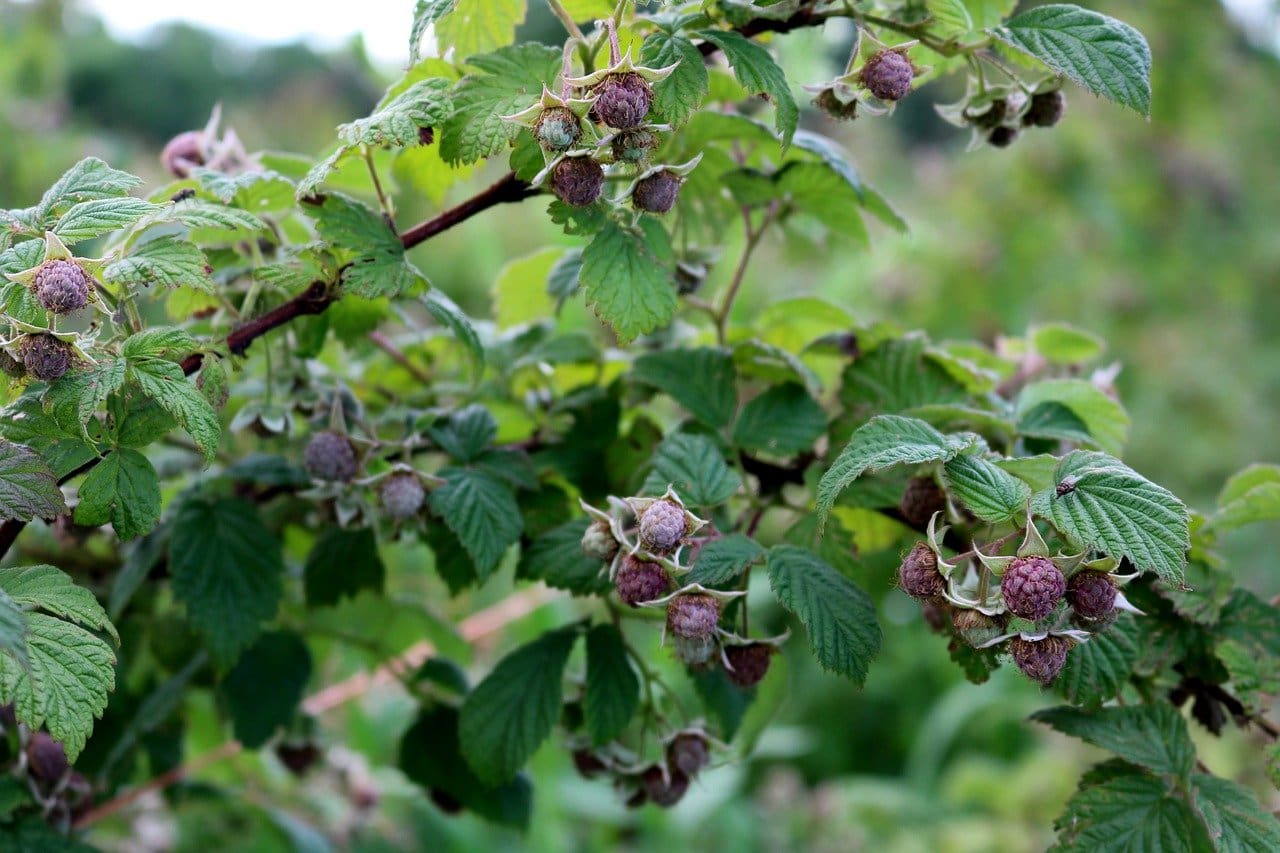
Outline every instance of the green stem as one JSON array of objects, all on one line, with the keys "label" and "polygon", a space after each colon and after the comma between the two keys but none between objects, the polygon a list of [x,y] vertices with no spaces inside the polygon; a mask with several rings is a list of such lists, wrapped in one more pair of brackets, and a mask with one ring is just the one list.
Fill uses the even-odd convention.
[{"label": "green stem", "polygon": [[394,224],[394,210],[389,199],[385,193],[375,166],[373,162],[371,150],[368,146],[362,146],[362,156],[367,166],[380,207],[384,214],[390,222]]},{"label": "green stem", "polygon": [[753,228],[751,220],[751,210],[748,206],[741,208],[744,220],[746,241],[723,302],[715,318],[718,343],[723,346],[726,342],[727,324],[734,303],[741,289],[749,263],[765,232],[777,213],[778,205],[774,201],[766,211],[758,228]]},{"label": "green stem", "polygon": [[573,38],[580,40],[585,43],[585,37],[581,30],[574,21],[572,17],[558,0],[547,0],[547,4],[554,15],[558,19]]}]

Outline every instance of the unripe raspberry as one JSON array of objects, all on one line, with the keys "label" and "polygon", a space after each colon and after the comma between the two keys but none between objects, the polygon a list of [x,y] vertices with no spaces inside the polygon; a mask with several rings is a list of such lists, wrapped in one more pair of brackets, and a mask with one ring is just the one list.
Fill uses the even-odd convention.
[{"label": "unripe raspberry", "polygon": [[1004,630],[1004,620],[987,615],[977,610],[961,608],[955,608],[951,614],[951,624],[956,633],[968,645],[976,648],[1001,635]]},{"label": "unripe raspberry", "polygon": [[355,447],[348,437],[332,431],[322,431],[312,437],[304,452],[304,465],[309,474],[315,479],[338,482],[348,482],[356,475],[358,466]]},{"label": "unripe raspberry", "polygon": [[639,210],[657,214],[665,214],[675,206],[682,181],[679,176],[664,169],[638,181],[632,193],[632,203]]},{"label": "unripe raspberry", "polygon": [[1014,661],[1018,668],[1030,678],[1044,685],[1048,685],[1054,681],[1063,667],[1073,643],[1069,638],[1053,635],[1049,635],[1042,640],[1036,641],[1027,640],[1019,636],[1011,639],[1010,650]]},{"label": "unripe raspberry", "polygon": [[647,798],[656,805],[665,808],[673,806],[680,801],[687,791],[689,786],[689,777],[678,770],[671,770],[666,774],[659,765],[653,765],[644,771],[642,775],[642,782]]},{"label": "unripe raspberry", "polygon": [[592,90],[595,97],[591,112],[593,117],[607,126],[620,130],[628,130],[642,126],[652,104],[653,94],[649,83],[638,74],[630,72],[609,75]]},{"label": "unripe raspberry", "polygon": [[669,589],[670,581],[664,568],[658,563],[640,560],[629,555],[622,560],[615,575],[615,586],[620,599],[625,603],[635,608],[641,603],[662,597]]},{"label": "unripe raspberry", "polygon": [[639,128],[618,133],[611,142],[612,150],[615,160],[622,162],[639,163],[648,159],[652,150],[658,146],[660,140],[657,134],[645,128]]},{"label": "unripe raspberry", "polygon": [[917,542],[899,567],[899,584],[906,593],[918,599],[930,599],[942,594],[947,585],[945,579],[938,570],[936,555],[925,542]]},{"label": "unripe raspberry", "polygon": [[700,670],[710,668],[714,661],[719,648],[714,635],[697,638],[691,638],[673,635],[673,645],[676,658],[691,669]]},{"label": "unripe raspberry", "polygon": [[1063,117],[1066,107],[1066,99],[1064,93],[1060,90],[1039,93],[1033,96],[1027,111],[1022,118],[1023,125],[1047,128],[1056,125]]},{"label": "unripe raspberry", "polygon": [[596,520],[591,523],[584,533],[581,542],[581,548],[584,555],[602,561],[610,561],[617,553],[619,546],[608,523],[602,520]]},{"label": "unripe raspberry", "polygon": [[40,334],[34,334],[25,336],[20,345],[22,360],[27,372],[37,379],[50,382],[60,379],[70,367],[72,353],[70,345],[50,335]]},{"label": "unripe raspberry", "polygon": [[737,686],[744,689],[752,687],[759,683],[767,674],[772,656],[777,650],[774,646],[764,643],[752,643],[747,645],[725,647],[724,654],[727,661],[726,673],[731,681]]},{"label": "unripe raspberry", "polygon": [[1061,571],[1048,558],[1033,556],[1014,560],[1005,572],[1001,582],[1001,590],[1007,609],[1016,616],[1034,621],[1044,618],[1050,613],[1062,598],[1066,588],[1066,581]]},{"label": "unripe raspberry", "polygon": [[383,508],[393,520],[402,521],[412,518],[421,510],[425,501],[426,493],[420,478],[412,473],[402,472],[393,474],[383,481],[380,491],[380,497]]},{"label": "unripe raspberry", "polygon": [[993,129],[988,136],[987,140],[993,147],[1002,148],[1007,148],[1015,141],[1019,133],[1017,128],[1006,125],[1001,125]]},{"label": "unripe raspberry", "polygon": [[582,749],[573,752],[571,757],[576,770],[584,779],[593,779],[607,770],[606,765],[593,753],[586,749]]},{"label": "unripe raspberry", "polygon": [[13,378],[22,378],[27,373],[23,362],[13,356],[6,350],[0,349],[0,371]]},{"label": "unripe raspberry", "polygon": [[667,745],[666,754],[668,767],[689,777],[695,777],[710,761],[709,745],[705,736],[696,732],[681,732]]},{"label": "unripe raspberry", "polygon": [[911,91],[911,85],[915,72],[909,59],[899,51],[889,49],[881,51],[873,56],[861,70],[860,79],[863,85],[877,98],[882,101],[895,102],[906,96]]},{"label": "unripe raspberry", "polygon": [[944,511],[946,507],[946,494],[932,476],[911,477],[898,507],[904,518],[914,527],[923,528],[936,512]]},{"label": "unripe raspberry", "polygon": [[658,500],[648,506],[640,516],[638,530],[640,542],[647,550],[659,554],[664,554],[676,549],[686,532],[686,520],[684,510],[675,502],[667,500]]},{"label": "unripe raspberry", "polygon": [[564,107],[551,107],[542,111],[533,127],[533,132],[540,145],[546,150],[556,152],[568,150],[576,144],[583,134],[579,118],[571,111]]},{"label": "unripe raspberry", "polygon": [[858,103],[856,99],[845,102],[836,96],[834,90],[828,87],[821,90],[813,100],[813,104],[830,117],[839,121],[849,121],[856,118]]},{"label": "unripe raspberry", "polygon": [[720,614],[719,601],[714,596],[698,593],[692,593],[677,596],[668,604],[667,615],[667,625],[674,635],[690,639],[703,639],[714,635]]},{"label": "unripe raspberry", "polygon": [[38,731],[31,735],[26,748],[27,759],[31,774],[42,782],[53,783],[61,779],[70,766],[64,748],[46,732]]},{"label": "unripe raspberry", "polygon": [[36,295],[42,306],[47,310],[57,314],[64,314],[83,309],[87,303],[90,292],[90,279],[82,267],[73,261],[60,259],[45,261],[36,271],[34,281]]},{"label": "unripe raspberry", "polygon": [[568,157],[559,161],[552,171],[551,186],[553,192],[560,200],[570,205],[581,207],[590,205],[600,198],[604,184],[604,175],[601,165],[588,157]]},{"label": "unripe raspberry", "polygon": [[1092,620],[1104,619],[1113,612],[1117,594],[1117,589],[1111,578],[1107,573],[1095,571],[1082,571],[1072,576],[1069,582],[1066,595],[1073,609],[1079,616]]},{"label": "unripe raspberry", "polygon": [[165,169],[178,178],[187,178],[193,167],[205,165],[203,131],[195,130],[181,133],[171,139],[162,151],[161,159]]}]

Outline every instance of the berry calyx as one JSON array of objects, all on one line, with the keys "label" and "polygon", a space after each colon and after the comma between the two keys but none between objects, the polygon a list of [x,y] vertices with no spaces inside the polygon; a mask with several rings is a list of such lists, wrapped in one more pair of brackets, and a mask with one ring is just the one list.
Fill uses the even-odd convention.
[{"label": "berry calyx", "polygon": [[15,357],[6,350],[0,349],[0,371],[13,378],[21,378],[26,375],[26,370],[25,366],[21,360]]},{"label": "berry calyx", "polygon": [[607,75],[592,91],[594,98],[590,114],[598,121],[617,130],[629,130],[642,126],[652,104],[653,94],[650,84],[638,74],[632,71]]},{"label": "berry calyx", "polygon": [[64,314],[83,309],[87,303],[90,293],[90,279],[82,267],[73,261],[61,259],[54,259],[45,262],[36,269],[34,280],[34,287],[37,298],[45,309],[56,314]]},{"label": "berry calyx", "polygon": [[633,205],[640,210],[657,214],[665,214],[675,206],[682,181],[679,176],[667,169],[648,176],[637,182],[632,194]]},{"label": "berry calyx", "polygon": [[545,150],[556,152],[568,150],[574,146],[582,136],[582,129],[578,117],[566,107],[550,107],[542,111],[533,127],[534,136]]},{"label": "berry calyx", "polygon": [[720,614],[720,607],[718,599],[710,595],[699,593],[690,593],[677,596],[668,604],[667,615],[667,625],[675,636],[690,639],[704,639],[714,635]]},{"label": "berry calyx", "polygon": [[1062,573],[1051,560],[1039,556],[1015,559],[1004,573],[1001,583],[1001,591],[1009,611],[1019,617],[1034,621],[1044,618],[1051,612],[1062,598],[1066,589],[1066,581]]},{"label": "berry calyx", "polygon": [[383,481],[380,491],[380,498],[383,508],[391,518],[397,521],[404,521],[418,514],[425,502],[426,493],[420,478],[413,473],[401,472],[393,474]]},{"label": "berry calyx", "polygon": [[1001,125],[993,129],[989,134],[987,138],[988,143],[997,148],[1007,148],[1015,141],[1019,133],[1017,128],[1006,125]]},{"label": "berry calyx", "polygon": [[831,87],[822,88],[812,101],[813,105],[830,117],[838,121],[851,121],[857,117],[858,100],[852,99],[846,102],[839,97]]},{"label": "berry calyx", "polygon": [[665,771],[658,765],[652,765],[644,771],[641,777],[644,791],[650,801],[663,808],[671,807],[682,799],[689,787],[689,777],[678,770]]},{"label": "berry calyx", "polygon": [[767,674],[772,656],[776,650],[774,646],[766,643],[753,643],[742,646],[729,646],[724,649],[726,663],[726,673],[731,681],[737,686],[744,689],[752,687],[759,683]]},{"label": "berry calyx", "polygon": [[1043,92],[1033,95],[1027,111],[1022,118],[1023,125],[1047,128],[1056,125],[1063,117],[1066,107],[1066,99],[1064,94],[1060,89],[1047,92]]},{"label": "berry calyx", "polygon": [[860,82],[880,101],[895,102],[906,96],[911,90],[911,83],[916,71],[908,58],[900,51],[889,49],[880,52],[871,57],[861,71]]},{"label": "berry calyx", "polygon": [[641,603],[662,597],[669,589],[670,581],[665,570],[660,564],[644,560],[628,555],[622,560],[615,575],[615,587],[621,600],[632,607],[636,607]]},{"label": "berry calyx", "polygon": [[670,500],[658,500],[648,506],[640,516],[638,526],[639,542],[648,550],[657,554],[665,554],[675,549],[686,534],[686,522],[685,511],[681,506]]},{"label": "berry calyx", "polygon": [[336,482],[347,482],[354,478],[358,469],[356,449],[348,437],[332,431],[322,431],[312,437],[304,452],[304,465],[309,474],[315,479]]},{"label": "berry calyx", "polygon": [[33,334],[24,337],[20,345],[20,353],[27,372],[36,379],[51,382],[61,378],[67,371],[71,362],[72,353],[70,345],[51,335],[43,334]]},{"label": "berry calyx", "polygon": [[61,779],[69,767],[67,756],[62,745],[45,732],[39,731],[32,734],[27,744],[26,753],[31,774],[38,780],[48,783],[54,783]]},{"label": "berry calyx", "polygon": [[551,177],[551,189],[559,199],[569,205],[581,207],[588,206],[600,198],[604,184],[604,175],[602,167],[589,157],[568,157],[559,161],[554,167]]},{"label": "berry calyx", "polygon": [[581,549],[585,556],[604,561],[612,560],[616,554],[619,546],[607,521],[597,520],[592,522],[584,532],[581,542]]},{"label": "berry calyx", "polygon": [[917,542],[899,567],[899,584],[906,593],[918,599],[931,599],[942,594],[946,586],[946,580],[937,569],[937,556],[925,542]]},{"label": "berry calyx", "polygon": [[697,732],[681,732],[667,745],[666,756],[668,765],[673,771],[677,771],[689,777],[695,777],[710,761],[709,744],[705,736]]},{"label": "berry calyx", "polygon": [[1027,676],[1043,685],[1049,685],[1054,681],[1062,669],[1073,643],[1068,637],[1050,635],[1041,640],[1028,640],[1019,636],[1012,639],[1010,643],[1010,649],[1015,665]]},{"label": "berry calyx", "polygon": [[639,128],[620,132],[612,139],[611,146],[615,161],[631,163],[641,163],[648,159],[651,153],[659,145],[659,138],[657,134],[645,128]]},{"label": "berry calyx", "polygon": [[1113,612],[1118,590],[1108,573],[1093,571],[1082,571],[1072,576],[1068,584],[1066,595],[1070,604],[1077,615],[1090,620],[1106,619]]}]

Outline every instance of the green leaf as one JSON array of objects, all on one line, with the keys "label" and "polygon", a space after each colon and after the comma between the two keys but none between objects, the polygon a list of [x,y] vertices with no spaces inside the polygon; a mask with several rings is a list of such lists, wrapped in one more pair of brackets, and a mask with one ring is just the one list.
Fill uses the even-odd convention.
[{"label": "green leaf", "polygon": [[669,484],[689,506],[710,507],[723,503],[741,487],[741,477],[728,466],[719,447],[708,436],[683,433],[677,433],[665,438],[655,451],[652,462],[654,470],[645,481],[644,492],[652,494],[661,494]]},{"label": "green leaf", "polygon": [[658,30],[646,38],[641,49],[641,60],[644,65],[657,68],[679,63],[667,78],[653,85],[653,109],[664,122],[677,126],[684,124],[696,111],[709,91],[709,76],[700,51],[692,42],[678,35]]},{"label": "green leaf", "polygon": [[949,36],[957,36],[967,34],[975,28],[968,10],[961,0],[926,0],[926,6],[938,35]]},{"label": "green leaf", "polygon": [[26,522],[39,518],[53,518],[66,512],[66,504],[54,473],[40,455],[25,446],[0,439],[0,517]]},{"label": "green leaf", "polygon": [[1195,766],[1195,749],[1188,732],[1185,721],[1177,709],[1168,703],[1161,704],[1120,707],[1107,707],[1089,711],[1067,706],[1044,709],[1033,714],[1030,719],[1047,724],[1056,730],[1107,750],[1128,761],[1155,772],[1186,778]]},{"label": "green leaf", "polygon": [[809,550],[793,545],[778,545],[769,550],[768,570],[771,587],[782,605],[797,616],[806,628],[810,647],[823,668],[844,675],[860,685],[865,681],[870,662],[880,650],[881,631],[877,621],[875,607],[868,595]]},{"label": "green leaf", "polygon": [[1219,507],[1224,507],[1243,498],[1258,487],[1280,483],[1280,465],[1270,464],[1252,464],[1228,478],[1218,496],[1217,501]]},{"label": "green leaf", "polygon": [[192,382],[188,382],[181,367],[173,362],[152,359],[130,363],[130,376],[145,395],[155,400],[189,435],[203,454],[206,465],[214,460],[221,435],[221,427],[217,413]]},{"label": "green leaf", "polygon": [[1140,571],[1153,571],[1165,581],[1181,582],[1190,545],[1189,518],[1186,507],[1177,497],[1106,454],[1075,450],[1060,462],[1055,475],[1058,486],[1040,493],[1033,499],[1033,511],[1047,518],[1076,546],[1094,547],[1118,559],[1126,556]]},{"label": "green leaf", "polygon": [[1068,803],[1065,812],[1054,824],[1059,833],[1058,844],[1052,849],[1057,853],[1095,853],[1099,851],[1133,853],[1201,853],[1214,849],[1204,825],[1183,798],[1170,789],[1164,780],[1122,762],[1110,762],[1101,766],[1106,769],[1105,777],[1078,790]]},{"label": "green leaf", "polygon": [[185,604],[193,627],[202,635],[216,663],[227,667],[260,635],[261,623],[275,616],[282,596],[284,567],[280,541],[260,522],[258,508],[240,499],[188,499],[178,510],[170,543],[170,565],[174,595]]},{"label": "green leaf", "polygon": [[560,50],[532,42],[524,42],[481,56],[471,56],[467,63],[477,71],[464,77],[454,90],[455,113],[442,125],[439,144],[441,156],[449,163],[472,163],[500,152],[515,138],[521,128],[519,124],[502,120],[501,116],[515,114],[540,98],[543,86],[552,83],[561,66]]},{"label": "green leaf", "polygon": [[149,533],[159,521],[161,514],[161,492],[158,474],[147,458],[137,451],[125,448],[112,451],[90,471],[79,489],[80,502],[75,509],[75,520],[78,525],[96,527],[110,522],[120,540],[129,540]]},{"label": "green leaf", "polygon": [[610,220],[583,251],[579,281],[589,303],[598,317],[610,325],[623,343],[667,325],[675,315],[677,296],[674,280],[674,254],[666,231],[656,219],[641,217],[638,229],[628,229]]},{"label": "green leaf", "polygon": [[467,349],[470,355],[474,374],[478,376],[482,370],[485,362],[485,350],[470,319],[452,300],[438,290],[431,290],[423,300],[423,304],[436,321],[450,328],[456,337]]},{"label": "green leaf", "polygon": [[441,54],[452,48],[456,58],[465,58],[511,44],[515,37],[516,28],[525,21],[526,0],[457,0],[453,13],[441,19],[434,29]]},{"label": "green leaf", "polygon": [[448,528],[457,536],[471,558],[481,582],[485,581],[496,567],[509,547],[518,540],[522,529],[522,520],[511,486],[488,471],[446,467],[438,473],[447,483],[431,493],[430,501],[432,510],[443,519]]},{"label": "green leaf", "polygon": [[26,646],[27,622],[23,609],[5,592],[0,589],[0,654],[12,656],[22,664],[28,663]]},{"label": "green leaf", "polygon": [[480,779],[491,786],[512,779],[554,727],[561,712],[563,671],[580,629],[576,625],[547,633],[508,654],[465,700],[460,711],[459,730],[462,755]]},{"label": "green leaf", "polygon": [[988,460],[976,455],[961,455],[947,462],[944,467],[945,484],[954,497],[958,498],[974,515],[985,521],[997,523],[1024,515],[1032,491],[1028,485]]},{"label": "green leaf", "polygon": [[789,456],[808,450],[826,432],[827,416],[822,407],[800,384],[788,383],[770,388],[750,401],[743,409],[734,427],[733,441],[739,447],[776,456]]},{"label": "green leaf", "polygon": [[399,237],[380,215],[362,203],[340,193],[329,193],[320,207],[310,206],[309,211],[315,219],[317,231],[322,239],[341,252],[347,260],[341,278],[345,291],[360,297],[394,296],[423,279],[421,275],[406,259],[404,247]]},{"label": "green leaf", "polygon": [[87,370],[71,372],[53,385],[45,395],[45,405],[63,428],[88,438],[86,426],[106,400],[123,386],[127,363],[122,359],[105,359]]},{"label": "green leaf", "polygon": [[839,494],[864,473],[878,471],[898,465],[949,461],[976,443],[977,437],[970,435],[944,435],[925,422],[918,419],[894,415],[882,415],[873,418],[855,431],[835,462],[823,475],[819,483],[817,509],[819,517],[825,519]]},{"label": "green leaf", "polygon": [[234,235],[246,236],[250,233],[265,229],[266,225],[261,219],[245,210],[193,199],[164,208],[159,218],[165,221],[175,221],[185,225],[201,238],[219,237],[224,238]]},{"label": "green leaf", "polygon": [[580,541],[590,522],[589,518],[582,517],[562,524],[538,537],[522,550],[516,572],[518,578],[543,581],[549,586],[570,591],[576,595],[598,595],[609,591],[611,585],[600,561],[583,555]]},{"label": "green leaf", "polygon": [[347,529],[335,526],[328,529],[316,540],[306,559],[303,576],[305,597],[308,607],[318,607],[337,604],[343,597],[354,597],[362,590],[367,589],[380,593],[384,586],[386,570],[379,553],[373,530],[369,528]]},{"label": "green leaf", "polygon": [[1243,786],[1229,780],[1198,772],[1192,775],[1192,801],[1202,817],[1214,842],[1214,849],[1220,853],[1251,853],[1255,851],[1280,850],[1280,821],[1260,805],[1253,792]]},{"label": "green leaf", "polygon": [[854,359],[844,372],[840,398],[842,403],[860,418],[868,418],[875,414],[897,414],[919,406],[962,402],[968,397],[964,389],[935,359],[929,357],[927,340],[917,334],[883,342],[869,353]]},{"label": "green leaf", "polygon": [[835,235],[850,238],[860,245],[868,245],[868,235],[860,214],[861,200],[858,192],[849,182],[847,177],[826,162],[803,162],[796,161],[787,164],[776,176],[776,192],[789,199],[793,212],[813,217]]},{"label": "green leaf", "polygon": [[1090,432],[1087,424],[1070,408],[1060,402],[1047,401],[1033,406],[1022,413],[1016,425],[1016,431],[1020,436],[1057,441],[1075,442],[1090,448],[1101,446]]},{"label": "green leaf", "polygon": [[682,580],[686,584],[697,583],[707,587],[721,587],[737,578],[750,566],[760,561],[765,556],[765,549],[752,539],[742,534],[733,533],[708,543],[702,547],[690,571]]},{"label": "green leaf", "polygon": [[173,360],[179,360],[194,351],[199,346],[193,336],[184,329],[166,326],[159,326],[146,329],[130,336],[123,345],[121,353],[127,360],[136,361],[148,358],[163,358]]},{"label": "green leaf", "polygon": [[594,746],[602,746],[622,734],[639,706],[640,684],[629,660],[623,638],[618,629],[612,625],[601,624],[592,627],[586,636],[587,669],[583,700],[583,708],[586,728]]},{"label": "green leaf", "polygon": [[781,136],[783,149],[789,146],[798,122],[799,109],[792,95],[784,72],[774,61],[766,49],[736,32],[709,29],[698,31],[696,35],[714,44],[723,51],[739,81],[749,93],[763,95],[775,105],[775,126]]},{"label": "green leaf", "polygon": [[1280,608],[1269,604],[1246,590],[1236,589],[1223,606],[1215,631],[1216,653],[1229,672],[1236,696],[1248,707],[1262,710],[1266,705],[1268,696],[1280,690]]},{"label": "green leaf", "polygon": [[235,737],[248,749],[258,749],[274,736],[277,730],[288,725],[296,713],[311,673],[312,657],[302,637],[292,631],[272,631],[264,634],[242,654],[236,664],[219,685],[219,692],[226,702],[232,718]]},{"label": "green leaf", "polygon": [[399,766],[409,779],[429,790],[444,793],[477,815],[501,825],[523,830],[527,829],[532,813],[532,786],[523,774],[496,787],[491,787],[482,782],[463,758],[459,744],[459,715],[457,709],[446,705],[434,705],[423,710],[401,740],[399,748]]},{"label": "green leaf", "polygon": [[429,436],[441,449],[457,461],[465,463],[477,459],[488,447],[498,433],[498,422],[486,407],[478,404],[472,404],[456,410],[440,423],[427,430]]},{"label": "green leaf", "polygon": [[714,348],[662,350],[644,354],[635,361],[631,373],[632,378],[672,397],[699,420],[710,426],[718,428],[726,426],[732,418],[736,407],[735,371],[732,359],[726,351]]},{"label": "green leaf", "polygon": [[1280,519],[1280,466],[1259,464],[1247,467],[1229,479],[1224,486],[1218,498],[1219,509],[1210,519],[1210,525],[1217,531],[1228,531],[1256,522]]},{"label": "green leaf", "polygon": [[406,90],[387,101],[368,117],[338,127],[338,137],[349,146],[363,145],[379,147],[410,146],[419,144],[419,129],[439,126],[452,112],[452,100],[448,93],[453,81],[442,78],[428,78],[415,83]]},{"label": "green leaf", "polygon": [[1070,651],[1063,669],[1053,686],[1073,704],[1096,707],[1113,698],[1127,682],[1138,656],[1138,647],[1135,641],[1137,628],[1130,614],[1121,614],[1113,624]]},{"label": "green leaf", "polygon": [[1035,328],[1029,335],[1031,343],[1039,354],[1052,363],[1067,365],[1077,365],[1094,360],[1104,352],[1105,344],[1102,339],[1090,332],[1065,324],[1046,324]]},{"label": "green leaf", "polygon": [[79,162],[60,177],[45,193],[36,209],[36,219],[43,224],[47,224],[53,215],[69,208],[78,203],[124,196],[128,191],[141,185],[142,179],[128,173],[114,169],[98,158],[90,157]]},{"label": "green leaf", "polygon": [[735,686],[721,667],[707,669],[689,670],[689,676],[706,711],[720,723],[722,739],[729,740],[735,736],[756,696],[757,688],[752,688],[744,690]]},{"label": "green leaf", "polygon": [[409,42],[410,57],[408,62],[411,66],[416,65],[421,57],[420,49],[422,40],[430,26],[452,12],[458,4],[458,0],[417,0],[414,10]]},{"label": "green leaf", "polygon": [[1131,108],[1145,116],[1150,116],[1151,86],[1151,52],[1143,35],[1131,26],[1108,16],[1070,4],[1051,4],[1034,8],[1012,18],[991,31],[997,38],[1041,61],[1051,69],[1066,76],[1095,94]]},{"label": "green leaf", "polygon": [[59,220],[53,231],[68,244],[90,239],[131,226],[143,217],[160,210],[159,206],[139,199],[124,197],[81,202],[70,208]]},{"label": "green leaf", "polygon": [[92,591],[76,585],[71,577],[55,567],[46,564],[0,570],[0,587],[16,605],[31,609],[39,609],[94,630],[104,631],[119,643],[119,635]]},{"label": "green leaf", "polygon": [[1095,438],[1102,449],[1113,454],[1120,452],[1127,440],[1130,419],[1122,406],[1089,381],[1076,379],[1053,379],[1030,384],[1024,388],[1017,401],[1017,416],[1021,418],[1041,404],[1047,402],[1061,403],[1073,412],[1087,425],[1089,433]]},{"label": "green leaf", "polygon": [[186,285],[206,293],[213,293],[216,287],[210,276],[211,270],[202,251],[191,242],[171,236],[161,236],[139,246],[127,256],[111,262],[104,268],[103,275],[107,281],[125,284],[154,285],[177,287]]},{"label": "green leaf", "polygon": [[22,817],[11,823],[0,823],[0,847],[9,853],[101,853],[98,849],[71,838],[46,822],[44,818],[37,812]]}]

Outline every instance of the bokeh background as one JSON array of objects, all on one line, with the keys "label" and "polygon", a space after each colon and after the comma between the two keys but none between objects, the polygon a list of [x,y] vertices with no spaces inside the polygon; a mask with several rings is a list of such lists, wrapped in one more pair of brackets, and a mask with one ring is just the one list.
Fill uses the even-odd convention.
[{"label": "bokeh background", "polygon": [[[938,119],[931,105],[956,98],[962,81],[938,82],[903,102],[893,118],[837,126],[808,110],[805,126],[840,138],[862,174],[902,211],[912,228],[905,237],[874,227],[871,252],[835,248],[821,258],[778,242],[765,245],[740,302],[746,315],[796,291],[820,293],[864,320],[887,319],[945,338],[995,339],[1047,320],[1073,323],[1105,337],[1133,423],[1126,461],[1196,505],[1208,506],[1227,475],[1253,461],[1280,461],[1280,14],[1271,0],[1090,0],[1088,5],[1132,23],[1148,36],[1154,57],[1154,114],[1149,122],[1073,89],[1063,125],[1027,134],[1008,150],[962,151],[968,136]],[[447,818],[394,770],[396,739],[411,718],[412,704],[396,691],[379,691],[319,724],[326,771],[300,785],[268,754],[218,763],[170,793],[175,808],[103,825],[90,840],[112,849],[363,850],[528,849],[761,849],[974,851],[1043,849],[1050,840],[1049,826],[1095,752],[1022,722],[1029,711],[1053,701],[1004,670],[982,688],[962,682],[940,639],[922,630],[915,606],[884,582],[876,590],[886,631],[885,649],[862,692],[816,671],[811,661],[793,660],[782,688],[763,698],[778,711],[751,761],[714,770],[671,812],[627,812],[606,787],[579,780],[554,744],[539,752],[532,769],[540,780],[533,828],[523,838],[468,818]],[[403,60],[385,33],[407,33],[412,2],[327,5],[273,1],[257,28],[251,4],[213,3],[192,16],[219,29],[179,21],[141,30],[148,4],[0,0],[0,208],[30,205],[67,166],[88,154],[159,181],[158,151],[174,133],[204,125],[215,103],[250,148],[323,154],[336,124],[368,112]],[[491,315],[490,287],[503,264],[559,237],[531,203],[497,210],[437,239],[414,260],[475,317]],[[1224,547],[1241,582],[1269,598],[1280,592],[1273,524],[1236,533]],[[840,32],[795,34],[783,41],[783,63],[797,82],[825,80],[843,60]],[[1246,737],[1234,732],[1221,739],[1198,738],[1211,770],[1253,784],[1272,808],[1280,806]],[[224,740],[209,703],[186,707],[185,753],[195,754]],[[563,619],[554,609],[525,620],[470,660],[482,672],[498,652]],[[317,45],[292,38],[317,14],[348,22],[351,35]],[[559,42],[559,27],[535,0],[519,37]],[[504,580],[456,605],[461,614],[502,596]],[[424,184],[420,199],[404,205],[405,223],[438,207]],[[459,196],[493,177],[482,169],[450,193]],[[418,557],[408,552],[391,557],[410,572]]]}]

